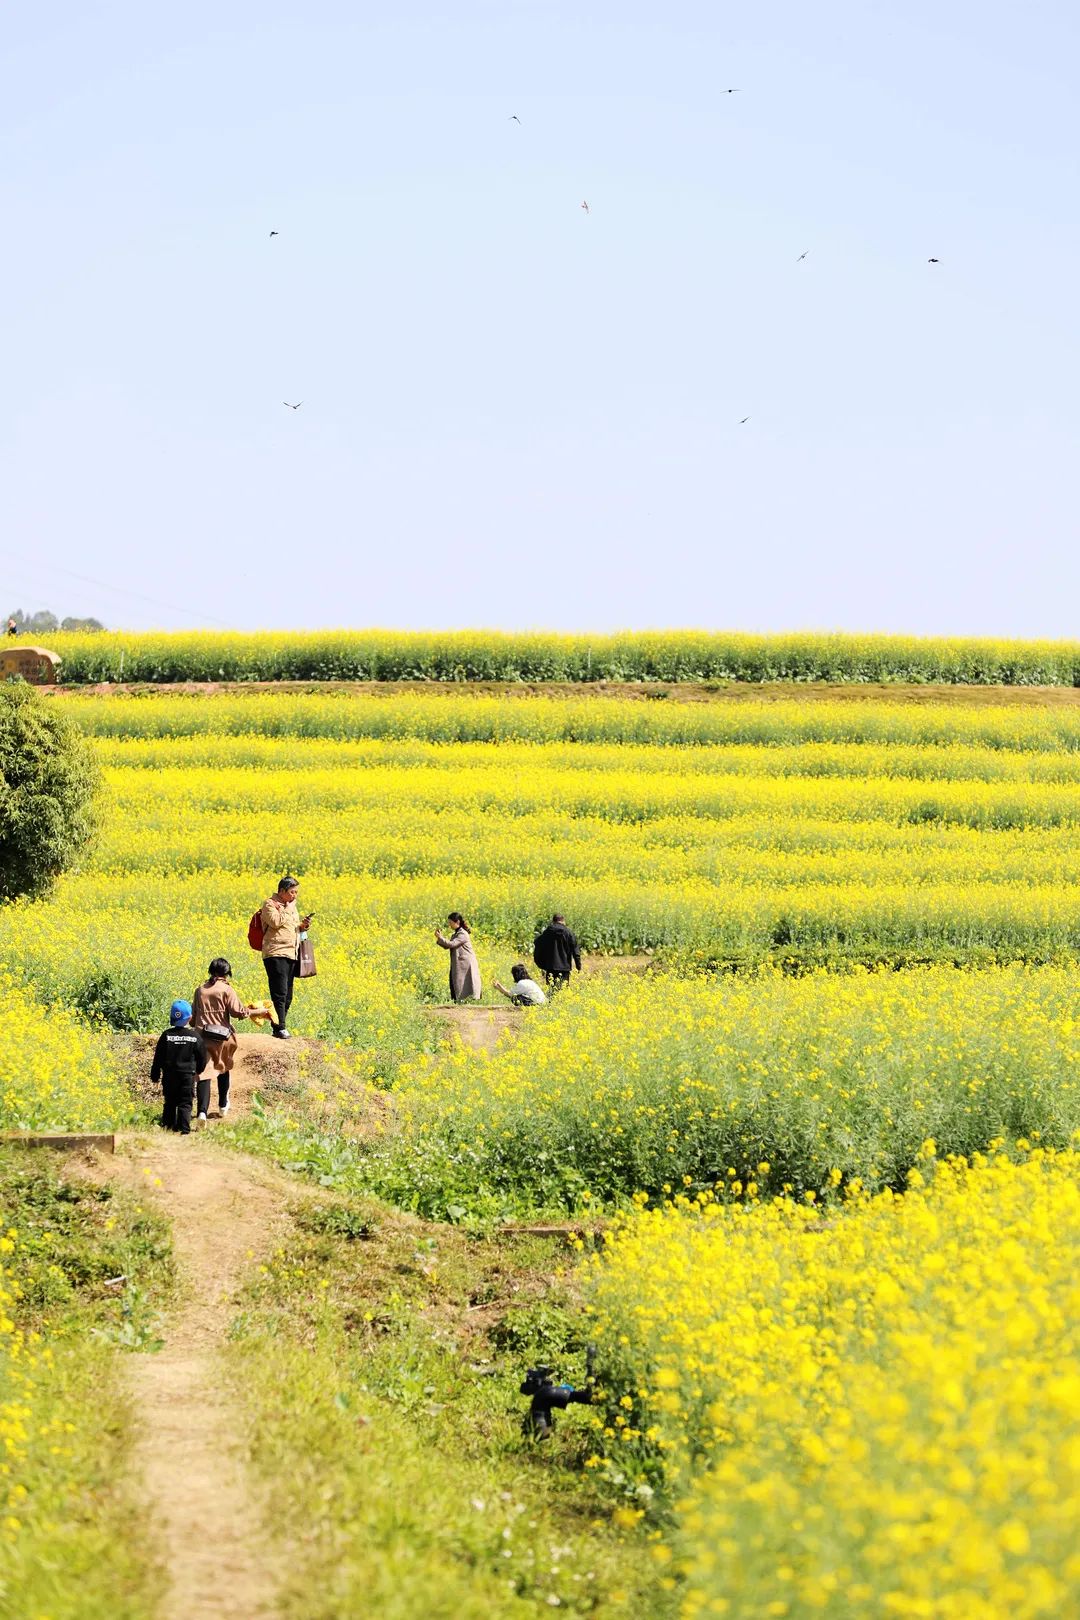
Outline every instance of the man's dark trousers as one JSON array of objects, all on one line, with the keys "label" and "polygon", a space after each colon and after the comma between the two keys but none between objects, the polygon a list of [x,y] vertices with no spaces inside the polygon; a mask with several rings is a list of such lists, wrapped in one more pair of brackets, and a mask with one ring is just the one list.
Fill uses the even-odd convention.
[{"label": "man's dark trousers", "polygon": [[570,984],[570,972],[561,972],[546,970],[544,974],[546,982],[553,992],[561,989]]},{"label": "man's dark trousers", "polygon": [[286,1028],[288,1016],[292,1001],[297,967],[296,959],[292,957],[264,957],[271,1001],[277,1014],[278,1028]]},{"label": "man's dark trousers", "polygon": [[163,1128],[190,1135],[192,1107],[194,1090],[194,1077],[187,1076],[174,1079],[165,1078],[163,1082],[164,1103],[161,1124]]}]

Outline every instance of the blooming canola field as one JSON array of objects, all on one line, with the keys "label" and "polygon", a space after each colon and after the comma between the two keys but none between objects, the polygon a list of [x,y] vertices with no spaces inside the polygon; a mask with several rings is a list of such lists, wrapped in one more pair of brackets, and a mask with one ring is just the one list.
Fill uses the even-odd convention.
[{"label": "blooming canola field", "polygon": [[[285,869],[300,875],[304,905],[314,909],[320,977],[299,990],[298,1029],[352,1045],[370,1077],[387,1082],[423,1043],[417,1006],[445,997],[445,963],[431,932],[453,907],[470,917],[485,982],[504,975],[554,909],[568,913],[586,951],[643,954],[672,973],[1071,963],[1080,947],[1080,709],[803,702],[671,705],[614,699],[442,694],[301,694],[256,692],[216,696],[57,694],[53,699],[94,738],[108,797],[99,841],[81,870],[66,877],[47,901],[13,907],[0,943],[0,964],[45,998],[98,1014],[113,1027],[155,1029],[174,994],[189,992],[212,955],[230,956],[243,994],[262,994],[261,965],[246,947],[246,919]],[[655,998],[665,1008],[683,993],[664,979]]]},{"label": "blooming canola field", "polygon": [[[30,1039],[0,1083],[0,1126],[107,1125],[131,1114],[112,1059],[112,1031],[154,1030],[217,953],[231,957],[242,996],[263,995],[260,961],[246,947],[247,918],[284,870],[295,871],[314,921],[319,977],[298,987],[293,1027],[336,1044],[343,1091],[305,1115],[302,1087],[236,1133],[334,1188],[374,1193],[435,1220],[495,1222],[530,1212],[616,1220],[579,1275],[606,1390],[588,1465],[616,1496],[627,1528],[646,1520],[684,1616],[902,1616],[978,1620],[1073,1613],[1080,1603],[1080,1363],[1076,1335],[1080,1249],[1080,1006],[1080,708],[822,701],[661,703],[576,695],[252,693],[52,696],[94,739],[108,794],[100,836],[88,859],[44,900],[9,907],[0,946],[0,1002]],[[587,953],[638,956],[648,972],[585,974],[490,1053],[439,1040],[423,1005],[446,999],[446,961],[431,935],[452,908],[469,916],[488,996],[554,910],[565,911]],[[356,1132],[370,1085],[388,1093]]]},{"label": "blooming canola field", "polygon": [[917,682],[1073,685],[1080,665],[1080,645],[1074,642],[825,633],[758,634],[690,631],[629,632],[612,634],[504,633],[488,631],[426,632],[332,630],[313,632],[75,632],[49,638],[63,658],[63,678],[72,684],[123,679],[142,682],[337,680],[466,682],[473,681],[746,681]]},{"label": "blooming canola field", "polygon": [[673,1534],[656,1550],[682,1578],[684,1616],[921,1616],[931,1620],[1025,1620],[1076,1613],[1080,1598],[1080,1296],[1075,1265],[1080,1239],[1080,1158],[1021,1145],[1011,1157],[998,1149],[967,1162],[939,1160],[929,1138],[903,1192],[868,1197],[857,1189],[824,1219],[813,1206],[786,1198],[738,1211],[678,1196],[625,1225],[591,1273],[591,1327],[610,1370],[612,1399],[591,1465],[639,1486],[635,1500],[645,1503],[661,1469],[677,1506]]},{"label": "blooming canola field", "polygon": [[346,1036],[356,999],[341,992],[346,962],[379,959],[389,977],[435,996],[442,966],[428,946],[431,928],[454,905],[469,914],[488,977],[527,945],[545,913],[565,909],[589,950],[655,953],[673,966],[743,967],[784,957],[809,963],[1058,960],[1080,949],[1076,824],[1080,814],[1080,722],[1070,711],[905,709],[902,705],[706,704],[682,707],[584,699],[308,696],[258,693],[218,698],[72,696],[58,700],[96,739],[111,799],[102,838],[88,867],[67,880],[47,907],[26,908],[1,948],[69,995],[104,965],[164,997],[187,950],[195,966],[208,950],[242,958],[245,920],[279,869],[297,870],[341,993],[312,995],[310,1032]]}]

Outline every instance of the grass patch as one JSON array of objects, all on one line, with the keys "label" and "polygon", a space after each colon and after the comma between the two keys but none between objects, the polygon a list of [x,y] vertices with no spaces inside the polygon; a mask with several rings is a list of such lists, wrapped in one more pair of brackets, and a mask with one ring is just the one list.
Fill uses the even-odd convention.
[{"label": "grass patch", "polygon": [[642,1531],[620,1525],[585,1459],[594,1448],[591,1415],[582,1407],[565,1414],[553,1439],[540,1445],[522,1434],[520,1381],[529,1362],[556,1354],[559,1373],[578,1383],[585,1372],[574,1279],[548,1240],[489,1241],[410,1218],[369,1200],[336,1198],[302,1205],[296,1212],[296,1239],[274,1257],[251,1284],[233,1329],[232,1375],[247,1404],[253,1453],[281,1522],[304,1527],[282,1599],[284,1620],[335,1620],[343,1614],[376,1613],[384,1620],[538,1614],[557,1607],[574,1614],[663,1616],[673,1611],[673,1595]]},{"label": "grass patch", "polygon": [[156,1314],[171,1281],[170,1242],[163,1222],[129,1195],[82,1177],[48,1154],[0,1146],[0,1613],[39,1620],[145,1620],[156,1612],[161,1582],[133,1487],[123,1483],[131,1433],[117,1349],[155,1349]]}]

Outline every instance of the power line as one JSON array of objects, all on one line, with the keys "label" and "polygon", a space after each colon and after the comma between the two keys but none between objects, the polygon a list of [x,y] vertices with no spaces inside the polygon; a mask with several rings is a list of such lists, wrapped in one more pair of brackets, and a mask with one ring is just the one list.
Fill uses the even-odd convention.
[{"label": "power line", "polygon": [[[165,603],[143,593],[114,585],[63,567],[56,564],[50,564],[51,570],[110,593],[126,596],[165,611],[179,613],[225,629],[231,628],[228,624],[211,615],[198,612],[175,603]],[[5,560],[14,562],[15,572],[26,572],[21,563],[4,554]],[[39,578],[37,588],[41,588]]]}]

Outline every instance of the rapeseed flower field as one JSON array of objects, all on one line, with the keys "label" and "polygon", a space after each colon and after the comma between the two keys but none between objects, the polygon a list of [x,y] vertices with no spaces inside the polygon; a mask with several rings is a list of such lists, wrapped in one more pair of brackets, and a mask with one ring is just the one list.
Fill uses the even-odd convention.
[{"label": "rapeseed flower field", "polygon": [[[1080,950],[1080,856],[1074,830],[1080,815],[1080,717],[1067,710],[799,702],[667,705],[584,697],[546,698],[392,692],[385,695],[253,693],[216,697],[55,695],[95,740],[109,795],[101,838],[82,871],[67,876],[46,902],[11,907],[0,944],[0,965],[51,1003],[62,1002],[120,1028],[157,1029],[173,996],[190,993],[213,955],[230,956],[242,995],[263,995],[261,965],[245,946],[246,919],[285,869],[303,877],[305,903],[315,907],[320,977],[300,990],[300,1029],[354,1047],[359,1075],[388,1084],[425,1044],[417,1004],[444,998],[445,964],[430,939],[452,906],[470,916],[486,982],[506,972],[553,910],[566,911],[587,951],[649,954],[670,973],[862,966],[1064,964]],[[667,976],[646,999],[646,1024],[693,995]],[[570,1054],[590,1045],[585,1012],[565,1030]],[[610,992],[593,991],[601,1023]]]},{"label": "rapeseed flower field", "polygon": [[589,1465],[608,1473],[640,1517],[660,1495],[673,1506],[674,1529],[655,1549],[683,1583],[682,1614],[763,1616],[872,1615],[975,1620],[1070,1615],[1080,1606],[1080,1321],[1080,1156],[1018,1144],[1021,1162],[1001,1151],[942,1161],[928,1139],[903,1191],[869,1196],[856,1186],[827,1209],[788,1197],[740,1208],[678,1194],[629,1218],[593,1264],[589,1285],[592,1325],[610,1376],[610,1410]]},{"label": "rapeseed flower field", "polygon": [[487,1060],[462,1048],[423,1059],[403,1072],[396,1091],[398,1128],[388,1140],[377,1173],[399,1201],[439,1215],[448,1200],[493,1212],[525,1202],[575,1209],[686,1185],[726,1200],[787,1192],[814,1197],[836,1186],[901,1187],[928,1135],[950,1154],[974,1154],[996,1138],[1032,1134],[1063,1147],[1080,1124],[1080,1027],[1074,970],[1011,968],[981,973],[940,966],[899,972],[816,973],[792,979],[775,971],[745,979],[658,982],[646,976],[607,981],[590,994],[568,995]]},{"label": "rapeseed flower field", "polygon": [[807,743],[860,743],[916,747],[969,745],[1002,751],[1071,752],[1080,744],[1080,708],[987,702],[959,707],[939,702],[801,700],[679,703],[672,704],[588,695],[587,688],[546,696],[456,690],[453,686],[400,691],[258,691],[197,693],[59,693],[65,712],[85,730],[102,737],[142,739],[203,736],[359,740],[379,738],[439,742],[619,743],[676,746],[705,744],[779,746]]},{"label": "rapeseed flower field", "polygon": [[132,1116],[132,1106],[119,1079],[119,1064],[107,1034],[87,1026],[71,1011],[62,1007],[46,1008],[29,989],[0,972],[0,1019],[6,1035],[0,1046],[0,1129],[103,1131]]},{"label": "rapeseed flower field", "polygon": [[297,869],[319,914],[318,938],[334,969],[310,991],[310,1031],[373,1046],[393,1023],[395,1051],[412,1039],[394,1007],[438,995],[442,969],[426,942],[451,905],[471,916],[488,978],[526,948],[545,914],[566,910],[589,950],[656,953],[678,968],[943,961],[977,963],[1070,960],[1080,946],[1075,827],[1080,811],[1080,724],[1069,711],[908,709],[896,705],[704,704],[680,707],[583,699],[255,694],[221,698],[60,696],[95,739],[111,798],[104,834],[85,872],[67,879],[47,905],[14,912],[0,959],[73,1002],[103,973],[124,979],[140,1020],[221,951],[245,962],[243,924],[280,870]]},{"label": "rapeseed flower field", "polygon": [[777,680],[877,682],[887,681],[1072,685],[1080,660],[1080,646],[1076,642],[807,633],[765,635],[684,631],[583,635],[539,633],[350,631],[251,633],[209,631],[184,633],[70,633],[49,638],[63,658],[65,681],[368,680],[626,681]]},{"label": "rapeseed flower field", "polygon": [[[294,1095],[250,1124],[246,1139],[343,1190],[368,1190],[436,1219],[495,1221],[530,1210],[621,1213],[599,1255],[580,1269],[608,1396],[588,1467],[616,1496],[628,1530],[644,1522],[686,1616],[908,1615],[969,1620],[1068,1614],[1080,1606],[1080,1356],[1076,1340],[1080,1235],[1080,1038],[1075,969],[1080,946],[1080,712],[1058,709],[813,702],[684,704],[454,693],[251,693],[214,696],[56,694],[94,739],[108,794],[99,842],[47,899],[8,906],[0,946],[0,1013],[18,1036],[0,1062],[0,1127],[104,1128],[130,1116],[114,1032],[161,1028],[174,995],[190,995],[213,955],[230,956],[245,999],[265,994],[261,963],[246,947],[247,917],[288,869],[314,911],[319,977],[298,989],[293,1027],[333,1043],[344,1099],[305,1110],[303,1063]],[[439,1040],[422,1004],[444,1000],[446,963],[431,934],[452,907],[469,915],[486,984],[507,974],[552,911],[565,911],[587,952],[638,955],[644,974],[583,975],[489,1054]],[[196,656],[255,680],[280,657],[298,677],[355,671],[350,658],[431,659],[433,680],[476,671],[483,647],[265,646],[209,638],[129,647],[155,679]],[[18,1321],[17,1231],[0,1245],[0,1500],[17,1546],[19,1482],[33,1466],[36,1350]],[[989,679],[1014,653],[954,646],[924,662],[925,678]],[[644,670],[704,671],[705,648],[608,648]],[[1071,676],[1073,649],[1057,647],[1009,665],[1016,680]],[[882,648],[831,647],[854,679],[880,678]],[[551,672],[588,653],[578,644],[547,649]],[[89,679],[108,644],[71,652]],[[356,1132],[369,1085],[391,1093]],[[493,669],[522,649],[487,648]]]}]

